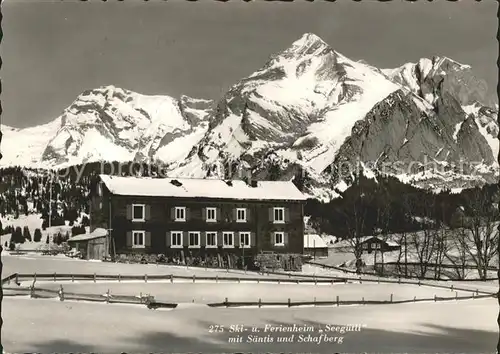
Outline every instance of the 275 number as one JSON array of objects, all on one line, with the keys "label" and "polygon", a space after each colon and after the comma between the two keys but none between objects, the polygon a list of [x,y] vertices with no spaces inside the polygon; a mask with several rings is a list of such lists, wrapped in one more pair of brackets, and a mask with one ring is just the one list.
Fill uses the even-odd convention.
[{"label": "275 number", "polygon": [[209,333],[217,333],[224,332],[224,326],[218,325],[210,325],[209,328]]}]

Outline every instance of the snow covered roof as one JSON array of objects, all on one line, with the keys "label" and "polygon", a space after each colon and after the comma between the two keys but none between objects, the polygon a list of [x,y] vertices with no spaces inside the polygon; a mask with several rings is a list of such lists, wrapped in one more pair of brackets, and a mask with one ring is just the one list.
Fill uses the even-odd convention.
[{"label": "snow covered roof", "polygon": [[106,229],[100,228],[96,228],[94,231],[88,234],[82,234],[72,237],[67,241],[69,242],[73,242],[89,240],[102,237],[107,236],[108,233]]},{"label": "snow covered roof", "polygon": [[328,247],[324,240],[317,234],[305,234],[304,237],[304,248],[326,248]]},{"label": "snow covered roof", "polygon": [[104,175],[100,175],[100,178],[112,194],[121,195],[193,198],[236,199],[243,200],[283,200],[304,201],[307,199],[305,195],[301,193],[291,181],[258,181],[256,187],[252,187],[243,181],[239,180],[226,181],[217,179],[171,178],[127,177]]},{"label": "snow covered roof", "polygon": [[399,244],[393,241],[389,240],[384,240],[378,237],[374,236],[365,236],[359,238],[359,242],[362,243],[371,239],[375,239],[381,241],[379,242],[384,242],[389,246],[399,246]]}]

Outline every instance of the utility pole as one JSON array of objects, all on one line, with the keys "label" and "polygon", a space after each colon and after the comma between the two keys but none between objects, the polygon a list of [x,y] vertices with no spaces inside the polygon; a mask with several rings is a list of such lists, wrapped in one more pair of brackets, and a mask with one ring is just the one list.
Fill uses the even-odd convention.
[{"label": "utility pole", "polygon": [[53,177],[51,172],[50,176],[49,185],[49,213],[48,228],[52,227],[51,226],[52,212],[52,179]]}]

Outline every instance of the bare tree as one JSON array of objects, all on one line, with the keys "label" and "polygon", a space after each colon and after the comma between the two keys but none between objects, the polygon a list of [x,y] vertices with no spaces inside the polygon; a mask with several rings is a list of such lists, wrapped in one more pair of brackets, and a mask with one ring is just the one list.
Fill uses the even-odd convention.
[{"label": "bare tree", "polygon": [[492,265],[492,261],[497,257],[498,253],[499,232],[498,227],[498,211],[493,208],[493,202],[491,197],[484,191],[477,187],[473,192],[468,201],[470,206],[468,216],[461,218],[460,222],[463,230],[458,234],[462,237],[458,237],[459,245],[462,249],[461,252],[466,252],[477,269],[478,275],[481,280],[486,280],[488,276],[488,271]]},{"label": "bare tree", "polygon": [[369,211],[368,203],[371,198],[369,194],[365,194],[359,182],[359,176],[355,176],[354,184],[358,187],[354,196],[345,197],[347,196],[340,191],[335,191],[338,193],[346,200],[347,204],[341,212],[345,223],[347,235],[347,240],[350,246],[349,249],[354,254],[355,260],[356,273],[361,274],[363,265],[362,256],[363,252],[362,245],[365,227]]}]

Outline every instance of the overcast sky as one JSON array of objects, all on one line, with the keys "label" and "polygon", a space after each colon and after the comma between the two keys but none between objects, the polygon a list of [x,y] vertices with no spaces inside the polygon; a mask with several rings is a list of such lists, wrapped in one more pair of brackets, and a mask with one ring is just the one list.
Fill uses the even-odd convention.
[{"label": "overcast sky", "polygon": [[3,62],[1,74],[3,82],[2,102],[3,108],[2,124],[23,127],[44,123],[57,117],[84,90],[110,84],[146,94],[165,94],[177,97],[183,94],[203,98],[216,98],[235,82],[260,68],[272,53],[283,50],[307,31],[317,34],[336,50],[353,59],[361,59],[380,68],[394,67],[432,55],[443,55],[472,66],[476,76],[486,80],[492,91],[496,94],[498,45],[496,38],[497,24],[497,4],[493,1],[476,2],[469,0],[458,3],[443,1],[409,3],[398,0],[386,3],[367,0],[360,2],[341,0],[334,3],[297,1],[293,3],[232,1],[227,3],[204,0],[196,2],[170,0],[166,2],[132,0],[103,2],[5,0],[2,6],[4,38],[0,49]]}]

